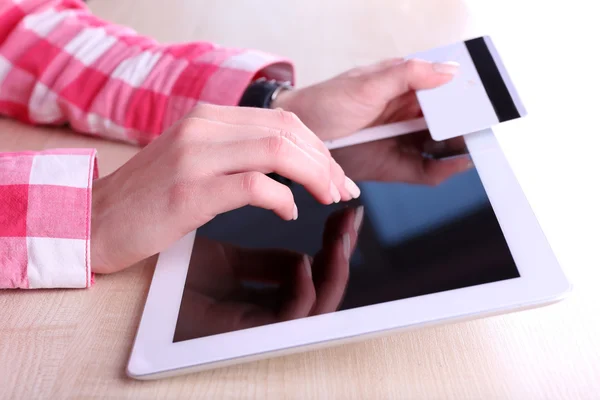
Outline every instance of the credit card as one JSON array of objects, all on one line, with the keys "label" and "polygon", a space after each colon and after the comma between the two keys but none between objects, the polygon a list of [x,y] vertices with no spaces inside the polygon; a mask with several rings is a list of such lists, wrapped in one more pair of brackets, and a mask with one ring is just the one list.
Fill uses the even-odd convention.
[{"label": "credit card", "polygon": [[417,97],[427,125],[433,139],[439,141],[479,131],[503,122],[519,118],[526,115],[526,110],[490,37],[484,36],[410,55],[405,59],[421,59],[433,62],[444,62],[453,61],[460,64],[459,71],[449,83],[433,89],[416,91]]}]

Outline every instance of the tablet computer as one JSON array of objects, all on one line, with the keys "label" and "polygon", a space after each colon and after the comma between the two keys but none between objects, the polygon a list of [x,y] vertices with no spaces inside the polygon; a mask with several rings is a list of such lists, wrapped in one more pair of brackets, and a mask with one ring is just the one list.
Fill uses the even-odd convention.
[{"label": "tablet computer", "polygon": [[317,203],[301,186],[290,184],[299,209],[299,220],[291,222],[283,221],[269,211],[248,207],[221,215],[160,254],[127,369],[129,377],[144,379],[165,377],[311,349],[428,325],[473,318],[543,305],[561,299],[571,288],[490,128],[465,136],[465,145],[476,167],[434,187],[396,183],[361,182],[362,197],[349,203],[326,206]]}]

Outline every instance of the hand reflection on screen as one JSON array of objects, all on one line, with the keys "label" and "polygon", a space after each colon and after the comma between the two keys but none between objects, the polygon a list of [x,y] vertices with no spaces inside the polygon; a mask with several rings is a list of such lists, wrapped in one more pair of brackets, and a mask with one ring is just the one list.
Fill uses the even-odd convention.
[{"label": "hand reflection on screen", "polygon": [[416,134],[429,138],[423,141],[421,149],[421,155],[427,158],[436,160],[441,159],[467,156],[469,152],[463,135],[441,141],[436,141],[430,138],[430,134],[429,131],[424,131]]},{"label": "hand reflection on screen", "polygon": [[428,130],[425,130],[388,139],[374,141],[332,150],[336,160],[344,169],[345,173],[353,179],[359,181],[398,182],[421,185],[437,185],[456,175],[469,169],[473,166],[468,157],[468,151],[463,137],[457,137],[442,141],[433,140]]},{"label": "hand reflection on screen", "polygon": [[336,311],[341,303],[349,277],[349,259],[355,247],[363,215],[363,207],[344,209],[332,214],[327,221],[322,240],[322,248],[313,259],[304,254],[282,249],[247,249],[200,237],[196,238],[182,300],[174,341],[179,341],[243,329]]}]

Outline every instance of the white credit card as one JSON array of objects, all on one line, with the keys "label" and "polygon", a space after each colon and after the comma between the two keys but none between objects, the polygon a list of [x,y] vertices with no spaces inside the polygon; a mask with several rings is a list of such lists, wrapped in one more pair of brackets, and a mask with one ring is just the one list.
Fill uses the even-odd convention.
[{"label": "white credit card", "polygon": [[450,82],[434,89],[417,91],[417,97],[431,135],[434,140],[440,141],[486,129],[494,125],[526,115],[526,111],[500,57],[489,36],[484,36],[410,55],[407,59],[415,58],[435,62],[455,61],[460,64],[459,71]]},{"label": "white credit card", "polygon": [[417,91],[417,97],[425,119],[405,121],[366,129],[345,137],[325,142],[329,149],[334,149],[411,133],[428,129],[434,140],[441,141],[479,131],[500,123],[525,116],[526,111],[492,41],[488,35],[410,55],[406,59],[416,58],[434,62],[454,61],[460,64],[459,71],[450,82],[437,88]]}]

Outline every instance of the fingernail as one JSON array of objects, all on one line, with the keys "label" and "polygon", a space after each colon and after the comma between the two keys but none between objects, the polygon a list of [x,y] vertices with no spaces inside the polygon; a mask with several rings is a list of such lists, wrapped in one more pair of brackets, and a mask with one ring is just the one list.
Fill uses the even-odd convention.
[{"label": "fingernail", "polygon": [[348,233],[344,233],[342,237],[343,251],[344,256],[347,261],[349,261],[350,257],[350,244],[351,246],[350,240],[350,236]]},{"label": "fingernail", "polygon": [[354,223],[353,224],[354,230],[357,234],[362,222],[364,215],[364,206],[360,206],[355,209]]},{"label": "fingernail", "polygon": [[339,203],[341,199],[341,195],[339,191],[332,181],[331,183],[330,181],[330,193],[332,197],[334,203]]},{"label": "fingernail", "polygon": [[293,216],[293,220],[297,220],[298,218],[298,209],[296,204],[294,204]]},{"label": "fingernail", "polygon": [[436,63],[433,64],[432,67],[435,72],[447,74],[454,75],[458,72],[459,68],[459,64],[457,62],[449,61],[448,62]]},{"label": "fingernail", "polygon": [[345,187],[346,189],[354,199],[358,198],[360,196],[361,192],[359,188],[354,181],[353,182],[350,178],[346,177],[345,180]]},{"label": "fingernail", "polygon": [[304,254],[303,259],[303,265],[305,269],[306,273],[309,278],[312,278],[312,268],[310,260],[308,256]]}]

